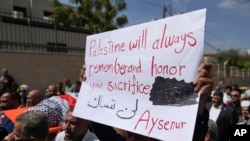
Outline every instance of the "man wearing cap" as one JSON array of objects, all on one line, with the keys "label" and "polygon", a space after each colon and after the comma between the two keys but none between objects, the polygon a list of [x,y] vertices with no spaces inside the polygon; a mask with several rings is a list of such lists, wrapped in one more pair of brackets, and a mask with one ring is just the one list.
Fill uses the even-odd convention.
[{"label": "man wearing cap", "polygon": [[248,111],[248,107],[250,106],[250,101],[248,100],[245,100],[241,101],[241,111],[242,115],[240,116],[239,117],[238,123],[236,124],[240,125],[242,124],[249,125],[250,125],[250,121],[249,117],[250,115]]}]

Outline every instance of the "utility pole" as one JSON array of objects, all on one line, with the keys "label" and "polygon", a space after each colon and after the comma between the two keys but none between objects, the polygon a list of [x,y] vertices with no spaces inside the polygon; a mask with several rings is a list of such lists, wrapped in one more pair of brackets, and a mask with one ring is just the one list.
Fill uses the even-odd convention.
[{"label": "utility pole", "polygon": [[167,8],[165,4],[163,6],[163,12],[162,17],[165,18],[166,16]]},{"label": "utility pole", "polygon": [[173,16],[172,12],[171,5],[166,6],[166,4],[164,4],[163,7],[163,12],[162,17],[165,18],[166,17],[166,13],[168,10],[169,9],[170,9],[169,14],[171,16]]},{"label": "utility pole", "polygon": [[32,13],[33,15],[32,11],[33,13],[33,0],[29,0],[29,6],[30,10],[29,13],[29,17],[32,18]]}]

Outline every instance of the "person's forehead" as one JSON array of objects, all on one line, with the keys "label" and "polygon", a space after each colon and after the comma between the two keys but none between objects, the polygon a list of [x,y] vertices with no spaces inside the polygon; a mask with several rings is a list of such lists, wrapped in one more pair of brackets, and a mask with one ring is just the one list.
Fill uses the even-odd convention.
[{"label": "person's forehead", "polygon": [[233,90],[232,92],[231,90],[231,94],[241,94],[237,91]]},{"label": "person's forehead", "polygon": [[0,98],[8,99],[12,96],[11,95],[10,93],[4,93]]},{"label": "person's forehead", "polygon": [[35,97],[36,93],[32,92],[28,93],[27,97]]},{"label": "person's forehead", "polygon": [[56,86],[55,85],[51,85],[47,88],[50,90],[52,90],[56,89]]},{"label": "person's forehead", "polygon": [[248,110],[248,107],[246,106],[242,106],[241,109],[244,110]]},{"label": "person's forehead", "polygon": [[71,111],[68,111],[66,114],[67,121],[68,120],[77,121],[77,118],[73,116]]},{"label": "person's forehead", "polygon": [[5,67],[4,69],[3,67],[2,72],[7,72],[8,71]]}]

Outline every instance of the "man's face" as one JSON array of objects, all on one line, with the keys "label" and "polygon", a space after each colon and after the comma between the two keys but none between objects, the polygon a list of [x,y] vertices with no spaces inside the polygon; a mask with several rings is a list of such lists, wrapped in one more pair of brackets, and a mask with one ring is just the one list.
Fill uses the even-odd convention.
[{"label": "man's face", "polygon": [[88,122],[86,120],[78,118],[72,116],[72,112],[67,112],[66,116],[65,123],[64,127],[65,135],[64,139],[68,141],[79,140],[81,140],[84,136],[85,135],[87,130],[88,130]]},{"label": "man's face", "polygon": [[242,116],[245,117],[249,117],[248,108],[247,106],[243,106],[242,108],[241,106]]},{"label": "man's face", "polygon": [[222,103],[222,98],[219,96],[216,95],[212,96],[212,104],[216,107],[220,106]]},{"label": "man's face", "polygon": [[13,102],[15,101],[12,100],[10,95],[12,94],[8,93],[4,93],[0,98],[0,107],[4,110],[14,109],[15,108]]},{"label": "man's face", "polygon": [[19,122],[16,122],[14,126],[14,128],[13,132],[15,140],[24,140],[24,138],[22,134],[22,128],[23,124]]},{"label": "man's face", "polygon": [[41,100],[38,98],[37,93],[40,93],[37,91],[30,91],[27,96],[26,106],[29,107],[30,106],[34,106],[40,102]]},{"label": "man's face", "polygon": [[34,106],[35,105],[34,102],[34,95],[33,95],[29,93],[27,96],[26,106],[29,107],[30,106]]},{"label": "man's face", "polygon": [[230,95],[231,91],[231,89],[225,89],[225,93],[228,95]]},{"label": "man's face", "polygon": [[236,102],[240,101],[240,93],[237,91],[233,90],[231,93],[232,102]]},{"label": "man's face", "polygon": [[48,88],[48,95],[53,96],[51,95],[56,95],[57,93],[57,87],[54,85],[50,85]]}]

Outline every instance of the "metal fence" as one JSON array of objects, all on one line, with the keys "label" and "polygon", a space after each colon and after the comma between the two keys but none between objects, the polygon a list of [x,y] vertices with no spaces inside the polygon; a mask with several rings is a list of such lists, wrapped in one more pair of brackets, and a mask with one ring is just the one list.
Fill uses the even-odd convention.
[{"label": "metal fence", "polygon": [[250,69],[240,69],[236,67],[226,67],[222,65],[218,64],[214,64],[213,67],[213,75],[214,77],[227,78],[233,78],[248,79],[250,78]]},{"label": "metal fence", "polygon": [[217,85],[219,82],[224,81],[224,84],[228,85],[232,85],[237,84],[239,86],[249,86],[250,82],[250,69],[242,69],[235,67],[231,67],[218,64],[214,64],[212,70],[212,77],[214,81],[214,85]]},{"label": "metal fence", "polygon": [[50,19],[46,18],[30,17],[19,16],[10,11],[0,11],[0,51],[23,51],[28,52],[26,51],[32,52],[61,53],[66,54],[64,53],[71,54],[84,54],[85,48],[86,36],[91,34],[91,32],[85,29],[77,27],[66,26],[52,23]]}]

